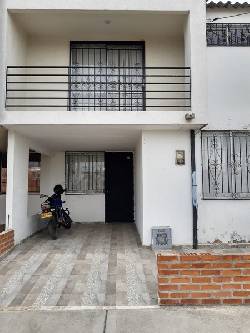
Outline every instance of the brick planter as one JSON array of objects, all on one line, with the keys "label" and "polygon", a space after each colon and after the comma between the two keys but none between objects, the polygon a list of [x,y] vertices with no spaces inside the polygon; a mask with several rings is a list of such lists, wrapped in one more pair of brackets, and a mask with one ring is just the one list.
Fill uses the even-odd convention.
[{"label": "brick planter", "polygon": [[8,251],[14,247],[14,230],[8,230],[1,233],[0,234],[0,256]]},{"label": "brick planter", "polygon": [[158,296],[160,305],[201,305],[224,304],[250,304],[250,254],[207,254],[177,254],[157,255],[158,277]]}]

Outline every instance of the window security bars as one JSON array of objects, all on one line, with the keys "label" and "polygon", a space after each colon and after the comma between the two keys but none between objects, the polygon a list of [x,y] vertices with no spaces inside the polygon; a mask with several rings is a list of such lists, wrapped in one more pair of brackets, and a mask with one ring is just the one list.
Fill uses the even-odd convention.
[{"label": "window security bars", "polygon": [[[95,43],[71,42],[71,66],[74,66],[71,70],[71,94],[70,104],[72,110],[78,109],[87,110],[95,109],[100,111],[103,105],[110,111],[142,111],[144,108],[144,63],[144,43],[136,42],[138,43],[115,42]],[[86,87],[83,92],[81,86]]]},{"label": "window security bars", "polygon": [[250,23],[240,24],[242,23],[207,23],[207,46],[250,46]]},{"label": "window security bars", "polygon": [[203,199],[250,199],[250,132],[218,131],[202,131],[202,154],[203,186]]},{"label": "window security bars", "polygon": [[66,185],[67,193],[78,194],[85,194],[104,193],[104,174],[105,170],[104,159],[104,153],[100,152],[66,152],[65,158],[66,166]]},{"label": "window security bars", "polygon": [[10,66],[7,68],[6,87],[6,110],[22,110],[58,110],[63,111],[67,110],[78,111],[164,111],[169,110],[182,111],[191,110],[191,71],[189,67],[133,67],[114,64],[116,66],[81,66],[77,65],[69,66]]}]

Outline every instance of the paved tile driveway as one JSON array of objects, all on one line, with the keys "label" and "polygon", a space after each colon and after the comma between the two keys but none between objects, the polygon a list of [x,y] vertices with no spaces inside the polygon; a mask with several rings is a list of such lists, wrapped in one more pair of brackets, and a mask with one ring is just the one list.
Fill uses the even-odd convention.
[{"label": "paved tile driveway", "polygon": [[118,305],[157,305],[156,274],[156,266],[154,253],[150,249],[142,247],[137,233],[134,224],[74,224],[71,230],[60,229],[58,241],[49,240],[46,230],[25,241],[0,262],[0,306],[32,306],[36,307],[49,306]]}]

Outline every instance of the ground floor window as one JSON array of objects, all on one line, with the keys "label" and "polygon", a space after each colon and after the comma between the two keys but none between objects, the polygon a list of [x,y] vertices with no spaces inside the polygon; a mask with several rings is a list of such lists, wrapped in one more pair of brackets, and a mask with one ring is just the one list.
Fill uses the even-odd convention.
[{"label": "ground floor window", "polygon": [[[29,155],[29,159],[28,180],[28,192],[31,193],[39,193],[40,191],[40,174],[41,154],[30,151]],[[6,194],[7,182],[7,153],[0,153],[0,193],[4,194],[5,192]]]},{"label": "ground floor window", "polygon": [[202,131],[202,146],[203,196],[204,199],[250,199],[250,132],[228,131]]},{"label": "ground floor window", "polygon": [[103,152],[66,152],[65,158],[66,164],[66,183],[67,193],[91,194],[104,192],[104,179],[105,175],[104,154]]}]

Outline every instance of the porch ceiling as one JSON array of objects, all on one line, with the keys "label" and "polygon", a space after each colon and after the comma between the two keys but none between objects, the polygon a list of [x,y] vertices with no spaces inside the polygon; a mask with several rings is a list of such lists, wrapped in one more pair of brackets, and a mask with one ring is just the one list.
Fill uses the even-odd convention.
[{"label": "porch ceiling", "polygon": [[152,36],[179,35],[183,36],[184,24],[187,13],[182,12],[178,12],[165,13],[132,11],[128,12],[112,11],[55,11],[33,10],[26,12],[17,12],[11,13],[12,16],[22,29],[29,35],[39,37],[50,37],[67,38],[75,40],[77,39],[81,40],[86,39],[86,34],[89,40],[95,36],[103,36],[109,36],[112,41],[112,36],[115,38],[121,38],[131,36],[131,40],[143,38],[146,35]]},{"label": "porch ceiling", "polygon": [[40,145],[50,152],[55,152],[71,150],[77,151],[78,150],[122,150],[133,150],[135,147],[140,136],[141,130],[138,128],[123,126],[101,126],[95,125],[91,126],[77,125],[19,125],[15,126],[8,126],[9,128]]}]

